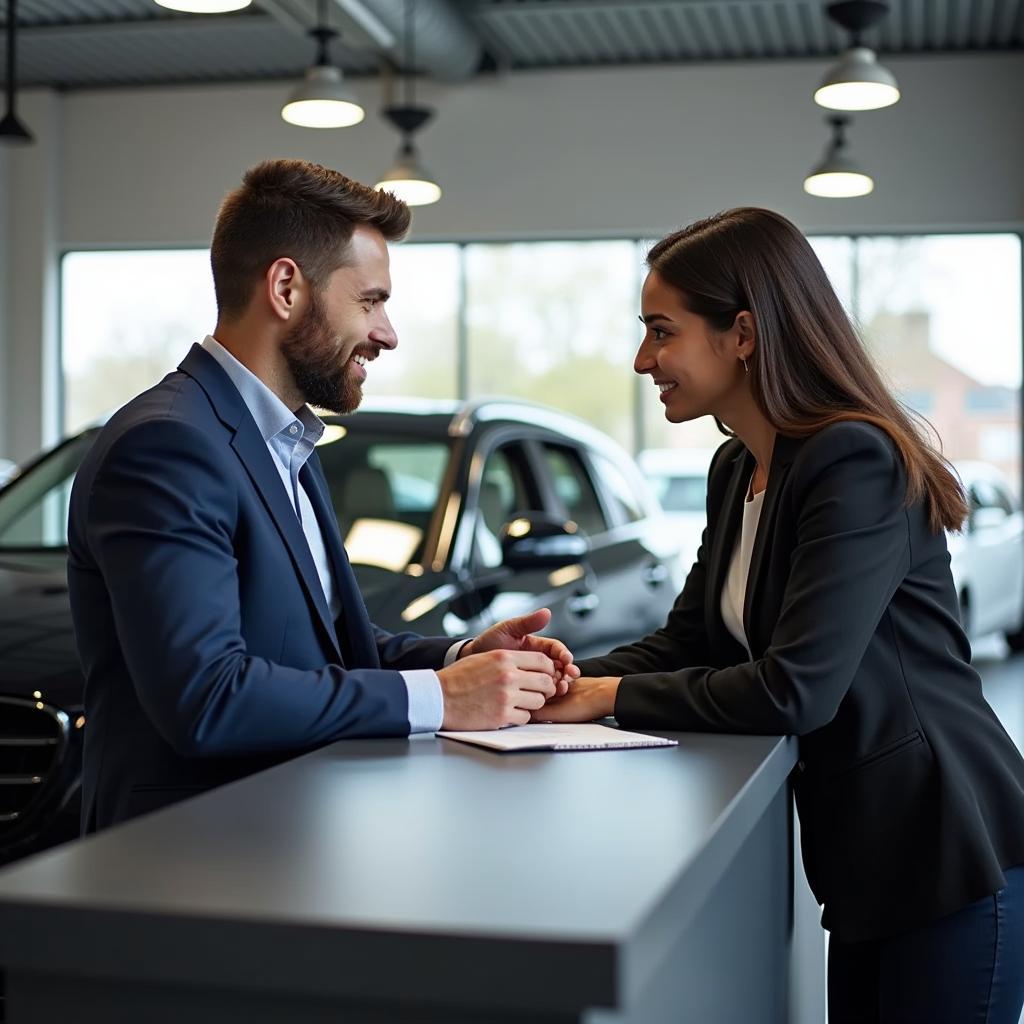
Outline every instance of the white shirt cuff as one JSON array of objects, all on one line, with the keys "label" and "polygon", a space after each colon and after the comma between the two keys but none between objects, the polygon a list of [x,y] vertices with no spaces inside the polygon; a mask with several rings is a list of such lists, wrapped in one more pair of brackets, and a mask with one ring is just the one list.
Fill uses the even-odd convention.
[{"label": "white shirt cuff", "polygon": [[462,648],[474,638],[465,639],[457,641],[447,650],[443,663],[443,667],[448,667],[456,661]]},{"label": "white shirt cuff", "polygon": [[408,692],[408,712],[410,733],[435,732],[442,728],[444,710],[443,695],[438,675],[434,670],[428,669],[401,671]]}]

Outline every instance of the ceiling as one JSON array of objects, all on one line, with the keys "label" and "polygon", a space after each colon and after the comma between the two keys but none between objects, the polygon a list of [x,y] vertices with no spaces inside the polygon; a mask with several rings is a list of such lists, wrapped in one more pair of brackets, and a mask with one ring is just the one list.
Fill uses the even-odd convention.
[{"label": "ceiling", "polygon": [[[443,80],[455,80],[496,69],[539,69],[711,61],[824,58],[842,48],[846,36],[825,17],[825,0],[415,0],[417,69]],[[19,0],[17,76],[20,85],[74,88],[191,82],[272,80],[298,77],[313,58],[313,44],[305,33],[316,23],[316,0],[256,0],[246,11],[220,16],[176,14],[159,7],[151,0]],[[865,38],[883,54],[1002,52],[1024,49],[1024,0],[891,0],[889,16]],[[325,0],[329,24],[342,31],[331,56],[347,73],[359,76],[402,65],[403,0]]]}]

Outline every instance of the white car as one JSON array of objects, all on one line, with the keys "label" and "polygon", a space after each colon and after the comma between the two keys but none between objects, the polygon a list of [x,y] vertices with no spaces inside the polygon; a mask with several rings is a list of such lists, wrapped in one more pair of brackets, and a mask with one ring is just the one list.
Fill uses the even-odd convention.
[{"label": "white car", "polygon": [[1024,514],[1005,477],[996,467],[983,462],[959,461],[954,464],[968,498],[970,513],[962,533],[948,535],[952,572],[958,595],[962,624],[973,640],[995,632],[1003,632],[1012,650],[1024,650]]},{"label": "white car", "polygon": [[706,504],[708,471],[715,449],[648,449],[638,455],[637,462],[650,483],[674,531],[684,571],[688,571],[695,560],[706,523]]}]

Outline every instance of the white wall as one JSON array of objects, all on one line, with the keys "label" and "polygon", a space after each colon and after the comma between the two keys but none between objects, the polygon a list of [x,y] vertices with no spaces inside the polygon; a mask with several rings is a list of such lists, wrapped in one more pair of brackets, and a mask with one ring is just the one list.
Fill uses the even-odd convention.
[{"label": "white wall", "polygon": [[[896,108],[857,116],[851,132],[852,151],[873,172],[878,186],[874,195],[854,200],[821,200],[804,195],[801,180],[823,151],[829,131],[810,97],[824,63],[805,61],[517,74],[422,91],[439,115],[422,136],[423,158],[447,190],[442,203],[416,212],[414,238],[435,239],[654,235],[732,204],[759,204],[779,209],[807,231],[1009,229],[1024,228],[1024,134],[1020,130],[1020,100],[1024,90],[1024,55],[888,59],[905,94]],[[219,200],[249,165],[268,156],[300,156],[328,164],[371,183],[391,161],[398,140],[374,114],[356,128],[324,133],[287,126],[277,114],[287,83],[257,85],[28,94],[22,111],[42,145],[8,154],[12,222],[5,236],[13,259],[8,361],[3,392],[7,424],[38,421],[26,411],[45,379],[47,354],[38,341],[55,319],[45,260],[54,248],[207,244]],[[46,436],[46,424],[35,431],[8,426],[7,451],[23,458]],[[369,110],[379,105],[375,82],[356,82]]]}]

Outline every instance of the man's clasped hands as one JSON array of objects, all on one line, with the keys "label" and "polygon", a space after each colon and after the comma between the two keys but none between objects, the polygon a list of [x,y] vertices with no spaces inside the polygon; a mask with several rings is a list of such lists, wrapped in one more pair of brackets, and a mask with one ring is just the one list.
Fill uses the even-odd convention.
[{"label": "man's clasped hands", "polygon": [[538,721],[585,722],[612,713],[618,679],[596,678],[583,679],[570,651],[560,640],[536,634],[550,623],[551,613],[545,608],[498,623],[463,645],[455,661],[438,672],[444,699],[444,730],[486,730]]}]

